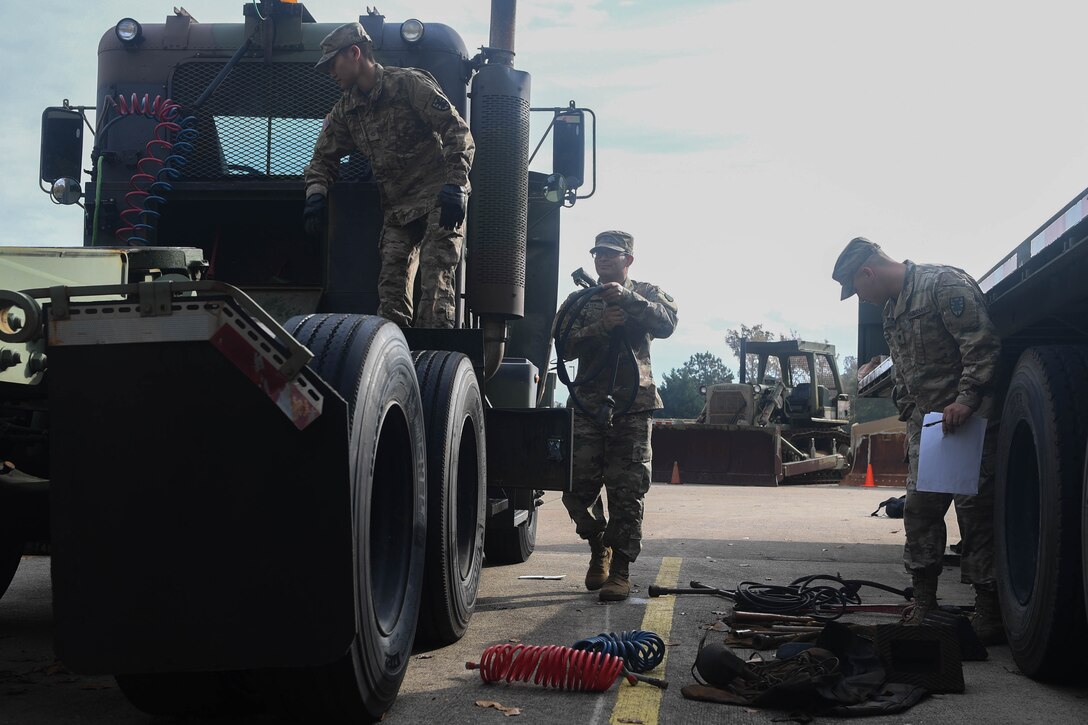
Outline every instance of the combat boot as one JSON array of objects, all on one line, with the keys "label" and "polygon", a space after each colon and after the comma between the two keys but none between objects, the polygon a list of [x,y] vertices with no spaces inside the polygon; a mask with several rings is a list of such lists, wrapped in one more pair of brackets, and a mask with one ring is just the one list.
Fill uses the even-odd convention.
[{"label": "combat boot", "polygon": [[985,646],[1000,644],[1006,641],[996,587],[993,583],[981,585],[974,585],[975,593],[975,610],[970,619],[971,626],[979,640]]},{"label": "combat boot", "polygon": [[599,593],[599,600],[604,601],[622,601],[628,598],[631,586],[629,576],[629,561],[621,552],[614,552],[609,574]]},{"label": "combat boot", "polygon": [[603,544],[603,533],[599,533],[589,539],[591,554],[590,564],[585,577],[585,585],[588,591],[598,591],[608,578],[612,553],[610,548]]},{"label": "combat boot", "polygon": [[904,618],[903,624],[911,626],[917,626],[921,624],[927,613],[938,608],[936,595],[938,578],[936,574],[930,573],[913,573],[913,586],[914,604],[910,615]]}]

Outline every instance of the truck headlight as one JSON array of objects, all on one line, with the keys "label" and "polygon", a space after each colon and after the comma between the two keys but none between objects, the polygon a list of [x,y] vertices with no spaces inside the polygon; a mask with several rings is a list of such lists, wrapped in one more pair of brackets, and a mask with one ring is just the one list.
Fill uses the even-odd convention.
[{"label": "truck headlight", "polygon": [[424,24],[417,19],[410,19],[401,24],[400,34],[403,40],[410,44],[418,43],[423,38],[425,30]]},{"label": "truck headlight", "polygon": [[119,21],[115,27],[115,33],[120,41],[126,45],[134,44],[140,41],[142,37],[142,27],[139,22],[132,18],[124,18]]}]

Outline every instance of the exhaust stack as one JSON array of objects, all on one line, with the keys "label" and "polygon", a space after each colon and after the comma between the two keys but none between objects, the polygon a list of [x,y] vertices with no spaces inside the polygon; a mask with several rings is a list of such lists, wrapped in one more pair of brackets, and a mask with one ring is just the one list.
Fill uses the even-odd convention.
[{"label": "exhaust stack", "polygon": [[493,374],[502,359],[505,347],[507,320],[524,317],[526,238],[527,232],[530,75],[513,67],[516,0],[492,0],[491,47],[485,50],[485,62],[472,81],[471,129],[476,145],[476,154],[471,174],[472,194],[468,222],[468,251],[470,258],[467,292],[469,305],[482,319],[485,341],[485,379]]}]

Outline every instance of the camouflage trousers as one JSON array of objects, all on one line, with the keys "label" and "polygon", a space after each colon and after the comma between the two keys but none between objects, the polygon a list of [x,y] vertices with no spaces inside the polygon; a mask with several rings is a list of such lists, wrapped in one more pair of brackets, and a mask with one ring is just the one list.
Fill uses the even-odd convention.
[{"label": "camouflage trousers", "polygon": [[983,450],[978,495],[957,495],[916,491],[921,430],[921,413],[908,421],[909,446],[908,451],[909,466],[904,521],[905,534],[904,563],[909,573],[941,573],[947,537],[945,515],[954,501],[961,535],[961,581],[973,584],[988,584],[994,582],[994,525],[993,518],[995,463],[997,428],[996,421],[988,425]]},{"label": "camouflage trousers", "polygon": [[436,208],[428,214],[401,226],[386,224],[383,228],[379,248],[381,267],[378,283],[379,308],[377,313],[403,327],[413,326],[413,294],[417,268],[420,274],[421,298],[414,316],[414,327],[451,329],[455,326],[457,303],[457,266],[460,261],[463,244],[463,224],[451,231],[439,227],[440,210]]},{"label": "camouflage trousers", "polygon": [[[612,428],[604,428],[579,413],[574,414],[573,465],[572,491],[563,495],[562,499],[581,539],[588,539],[603,531],[605,544],[634,562],[641,550],[644,498],[651,484],[651,443],[652,411],[616,416]],[[607,493],[608,512],[606,517],[601,497],[602,485]]]}]

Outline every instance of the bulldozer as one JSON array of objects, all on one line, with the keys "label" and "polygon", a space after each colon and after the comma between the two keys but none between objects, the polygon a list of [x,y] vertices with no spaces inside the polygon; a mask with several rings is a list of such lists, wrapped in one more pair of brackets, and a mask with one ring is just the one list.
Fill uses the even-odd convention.
[{"label": "bulldozer", "polygon": [[[655,419],[652,436],[654,481],[740,485],[778,485],[782,483],[838,482],[850,466],[850,397],[843,392],[834,345],[796,340],[772,341],[741,340],[739,382],[714,384],[705,389],[706,404],[697,419]],[[754,370],[747,369],[750,356],[755,361]]]}]

